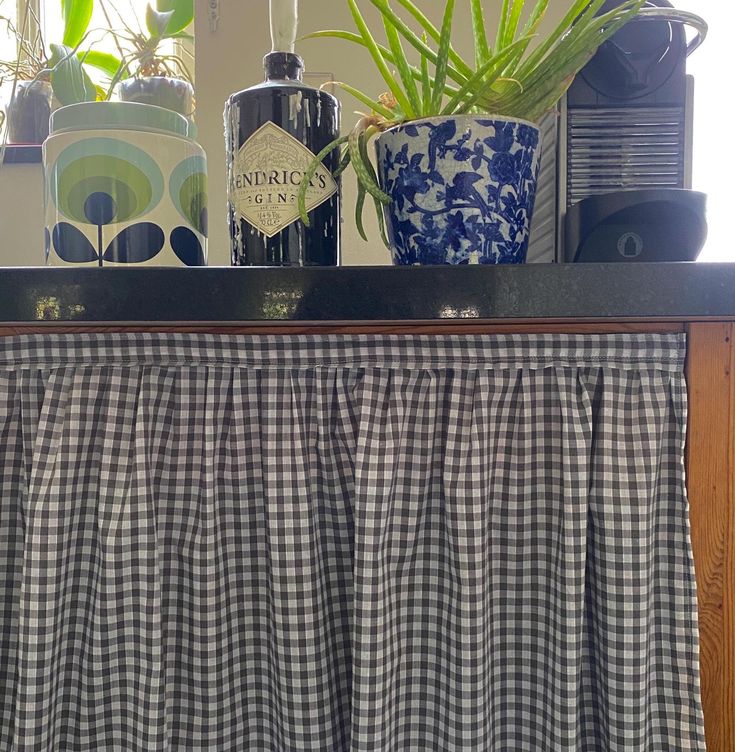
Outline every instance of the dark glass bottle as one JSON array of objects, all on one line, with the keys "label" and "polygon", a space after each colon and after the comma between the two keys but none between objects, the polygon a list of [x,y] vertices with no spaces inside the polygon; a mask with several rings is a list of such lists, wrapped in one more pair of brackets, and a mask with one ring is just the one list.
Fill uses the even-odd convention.
[{"label": "dark glass bottle", "polygon": [[226,104],[225,121],[228,176],[228,211],[230,224],[232,264],[236,266],[330,266],[339,264],[340,224],[340,197],[337,183],[331,177],[339,162],[339,151],[334,150],[319,169],[309,188],[307,202],[311,227],[306,227],[298,216],[297,193],[305,171],[314,155],[339,136],[340,103],[331,95],[303,84],[303,61],[298,55],[288,52],[272,52],[264,58],[266,79],[264,83],[232,95]]}]

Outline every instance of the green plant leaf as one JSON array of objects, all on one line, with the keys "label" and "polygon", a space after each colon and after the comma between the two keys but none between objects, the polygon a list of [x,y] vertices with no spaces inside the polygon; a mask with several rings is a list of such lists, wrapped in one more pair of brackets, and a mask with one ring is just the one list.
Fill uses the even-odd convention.
[{"label": "green plant leaf", "polygon": [[[526,70],[528,61],[521,66],[518,77],[523,87],[522,94],[509,94],[498,101],[498,106],[509,115],[535,120],[554,105],[570,85],[575,75],[594,54],[599,45],[614,34],[641,11],[643,0],[628,0],[613,10],[599,16],[585,12],[548,53],[531,69]],[[599,9],[600,5],[596,0],[590,7]]]},{"label": "green plant leaf", "polygon": [[549,0],[538,0],[535,5],[528,19],[522,35],[534,34],[545,15],[549,4]]},{"label": "green plant leaf", "polygon": [[339,164],[332,177],[336,180],[341,176],[350,164],[351,160],[350,152],[347,146],[343,151]]},{"label": "green plant leaf", "polygon": [[523,64],[522,69],[517,73],[523,78],[528,71],[536,67],[553,47],[569,33],[572,26],[583,14],[585,9],[592,10],[595,14],[605,0],[574,0],[568,12],[559,24],[531,54]]},{"label": "green plant leaf", "polygon": [[364,228],[363,217],[364,206],[367,193],[362,181],[358,181],[357,186],[357,194],[355,208],[355,222],[358,233],[365,242],[368,242],[368,238]]},{"label": "green plant leaf", "polygon": [[408,118],[414,118],[422,112],[422,105],[414,77],[411,71],[402,46],[399,35],[394,26],[384,18],[384,24],[386,33],[386,37],[389,43],[393,58],[410,105],[410,110],[405,113]]},{"label": "green plant leaf", "polygon": [[445,107],[441,114],[446,115],[466,112],[476,104],[485,89],[489,89],[501,74],[510,59],[516,55],[517,49],[528,44],[529,38],[521,38],[486,62],[466,84],[462,87],[458,91]]},{"label": "green plant leaf", "polygon": [[52,52],[50,62],[51,68],[50,79],[55,96],[62,105],[67,105],[82,102],[95,101],[97,97],[97,89],[83,68],[81,60],[77,57],[76,50],[64,45],[50,44],[51,52]]},{"label": "green plant leaf", "polygon": [[[302,39],[332,38],[344,40],[366,48],[365,43],[360,35],[350,32],[342,30],[322,30],[305,35]],[[382,55],[386,62],[396,64],[392,52],[384,46],[378,45]],[[413,66],[409,67],[416,81],[423,81],[422,71]],[[445,93],[451,96],[458,90],[451,85],[445,84]],[[421,60],[422,64],[430,62],[423,54]],[[459,81],[464,82],[466,78],[457,74]],[[424,35],[424,44],[426,44],[426,36]],[[436,59],[436,54],[432,53],[434,59]]]},{"label": "green plant leaf", "polygon": [[364,160],[360,148],[360,137],[367,132],[360,121],[351,132],[348,137],[348,143],[350,151],[352,165],[358,180],[364,187],[366,191],[383,204],[390,203],[390,197],[380,189],[378,184]]},{"label": "green plant leaf", "polygon": [[380,103],[359,90],[349,85],[342,82],[334,82],[334,85],[340,88],[355,98],[363,104],[367,105],[373,111],[381,115],[389,120],[394,120],[398,117],[397,113],[387,108]]},{"label": "green plant leaf", "polygon": [[[361,134],[359,142],[359,148],[363,163],[367,169],[370,176],[377,185],[379,181],[369,157],[367,149],[367,143],[368,139],[367,134]],[[385,246],[390,249],[390,245],[386,235],[383,207],[383,203],[373,196],[373,200],[377,218],[380,236]]]},{"label": "green plant leaf", "polygon": [[[421,71],[422,93],[422,115],[426,116],[430,115],[432,96],[431,81],[429,71],[428,60],[425,56],[421,56]],[[424,32],[423,36],[424,42],[428,41]]]},{"label": "green plant leaf", "polygon": [[161,11],[155,10],[150,4],[146,6],[145,19],[145,24],[151,39],[159,39],[163,37],[170,22],[173,16],[174,11]]},{"label": "green plant leaf", "polygon": [[[424,32],[430,36],[437,43],[440,41],[441,35],[440,31],[411,0],[397,0],[397,2],[407,10],[419,24]],[[470,68],[459,54],[450,46],[449,58],[463,75],[468,75],[472,72]]]},{"label": "green plant leaf", "polygon": [[[411,104],[406,95],[397,83],[392,75],[378,46],[370,32],[368,27],[357,5],[356,0],[347,0],[351,12],[356,25],[361,36],[386,84],[400,106],[404,113],[411,111]],[[354,162],[354,152],[353,154],[353,164]]]},{"label": "green plant leaf", "polygon": [[[381,14],[391,22],[408,43],[416,49],[420,55],[425,56],[436,66],[438,54],[433,50],[413,32],[409,26],[386,4],[386,0],[369,0],[372,4],[380,10]],[[459,58],[461,64],[458,69],[450,65],[447,68],[448,76],[461,85],[473,72],[471,68]],[[398,0],[403,4],[407,0]]]},{"label": "green plant leaf", "polygon": [[337,149],[348,141],[348,137],[344,136],[336,139],[330,143],[317,154],[309,165],[300,184],[297,199],[297,207],[302,220],[307,228],[311,225],[306,207],[306,196],[309,184],[315,175],[320,165],[327,156],[335,149]]},{"label": "green plant leaf", "polygon": [[170,37],[184,31],[194,20],[194,0],[156,0],[156,9],[159,11],[174,11],[165,30],[165,36]]},{"label": "green plant leaf", "polygon": [[451,38],[455,0],[446,0],[445,11],[442,26],[441,36],[432,95],[432,113],[438,112],[441,107],[444,91],[444,86],[447,76],[447,71]]},{"label": "green plant leaf", "polygon": [[69,48],[73,48],[80,44],[86,34],[93,13],[94,0],[61,0],[62,17],[64,24],[62,43]]},{"label": "green plant leaf", "polygon": [[475,62],[477,70],[487,63],[491,56],[485,25],[484,13],[482,6],[482,0],[471,0],[471,10],[475,55]]},{"label": "green plant leaf", "polygon": [[505,34],[505,29],[507,25],[510,12],[510,7],[512,0],[503,0],[496,32],[495,48],[496,50],[500,48]]},{"label": "green plant leaf", "polygon": [[[559,39],[541,60],[535,58],[536,50],[521,67],[517,76],[525,81],[530,80],[539,81],[546,78],[548,82],[553,80],[562,81],[585,65],[600,45],[640,12],[644,0],[627,0],[611,11],[599,16],[597,14],[605,0],[594,0],[583,13]],[[536,63],[532,68],[531,63]]]},{"label": "green plant leaf", "polygon": [[124,56],[120,61],[120,65],[110,80],[105,98],[108,102],[112,97],[116,87],[122,79],[129,77],[131,74],[131,70],[130,66],[135,63],[137,57],[135,53],[131,53]]},{"label": "green plant leaf", "polygon": [[121,60],[113,54],[96,50],[92,50],[82,53],[77,53],[77,56],[82,63],[93,67],[107,74],[112,77],[116,74],[121,64]]},{"label": "green plant leaf", "polygon": [[515,41],[520,23],[521,16],[525,2],[525,0],[511,0],[508,17],[506,20],[503,37],[496,49],[502,49]]},{"label": "green plant leaf", "polygon": [[539,26],[544,19],[549,2],[549,0],[538,0],[533,9],[519,38],[524,38],[528,39],[528,43],[517,49],[516,55],[509,61],[506,71],[511,74],[522,59],[538,30]]}]

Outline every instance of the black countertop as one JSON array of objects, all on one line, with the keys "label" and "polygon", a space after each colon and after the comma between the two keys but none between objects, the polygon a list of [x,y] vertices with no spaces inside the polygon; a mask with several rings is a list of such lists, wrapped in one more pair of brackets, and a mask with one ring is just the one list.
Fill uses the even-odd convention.
[{"label": "black countertop", "polygon": [[735,264],[619,264],[432,267],[361,267],[294,269],[239,268],[177,269],[156,268],[64,269],[60,268],[0,269],[0,323],[17,324],[45,321],[77,323],[225,323],[427,321],[453,320],[502,321],[538,319],[565,320],[673,319],[689,320],[735,318]]}]

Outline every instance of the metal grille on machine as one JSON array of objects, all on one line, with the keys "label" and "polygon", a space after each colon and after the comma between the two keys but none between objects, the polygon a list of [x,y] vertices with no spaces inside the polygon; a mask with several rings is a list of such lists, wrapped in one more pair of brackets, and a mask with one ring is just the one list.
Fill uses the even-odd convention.
[{"label": "metal grille on machine", "polygon": [[613,191],[650,188],[680,188],[685,182],[685,117],[683,108],[676,107],[600,108],[569,108],[567,126],[567,208],[591,196]]}]

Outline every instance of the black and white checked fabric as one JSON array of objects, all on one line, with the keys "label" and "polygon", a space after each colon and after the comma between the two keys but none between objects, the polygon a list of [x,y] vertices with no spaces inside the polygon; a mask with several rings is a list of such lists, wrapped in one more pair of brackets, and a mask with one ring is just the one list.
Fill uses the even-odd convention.
[{"label": "black and white checked fabric", "polygon": [[0,339],[0,751],[5,752],[433,752],[703,752],[695,594],[683,462],[686,415],[682,338],[676,335],[552,336],[259,336],[103,334]]}]

